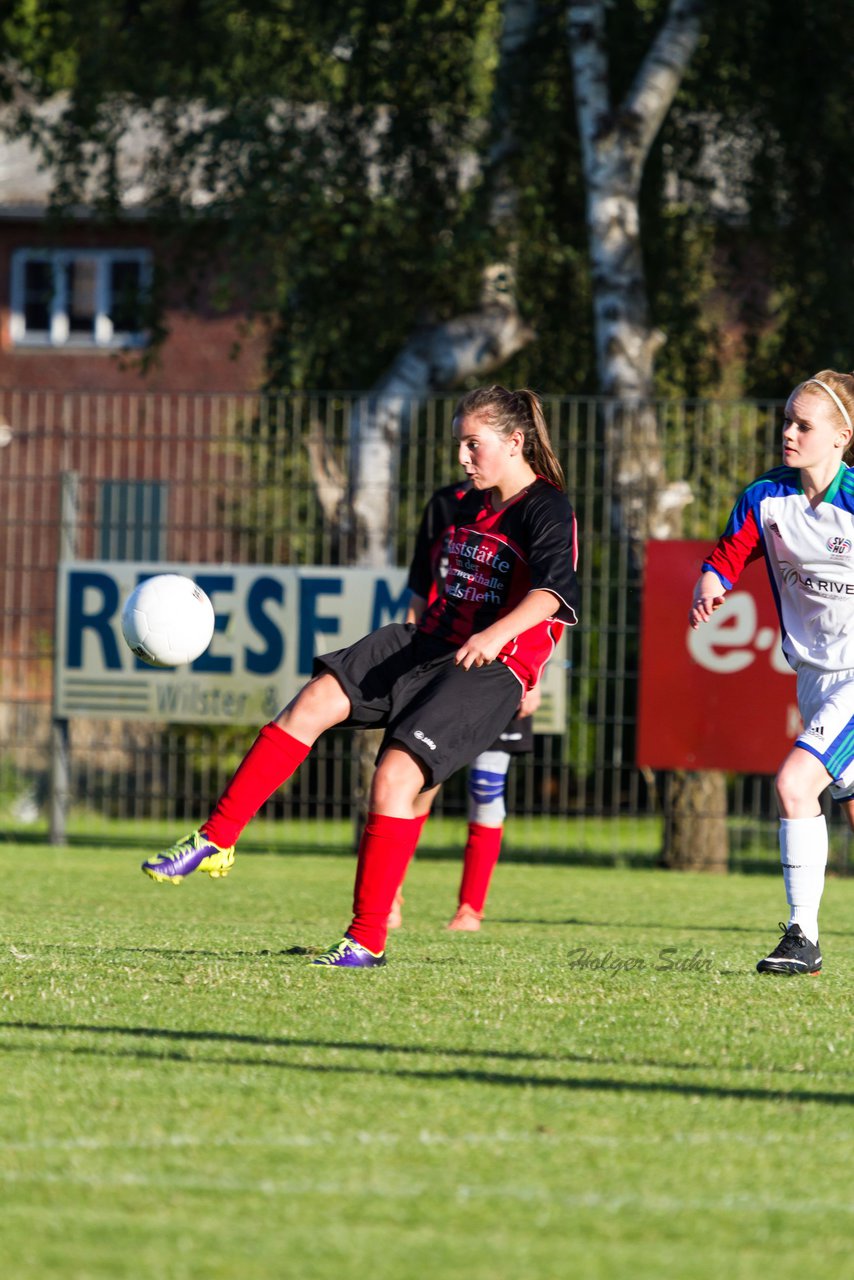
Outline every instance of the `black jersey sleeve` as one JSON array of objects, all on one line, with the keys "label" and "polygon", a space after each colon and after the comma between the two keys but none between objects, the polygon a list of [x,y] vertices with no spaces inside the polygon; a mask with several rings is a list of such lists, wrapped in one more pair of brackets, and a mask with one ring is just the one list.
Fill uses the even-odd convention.
[{"label": "black jersey sleeve", "polygon": [[431,507],[436,495],[424,507],[421,519],[408,575],[407,585],[412,592],[425,600],[429,598],[434,579],[434,551],[431,530],[433,523]]},{"label": "black jersey sleeve", "polygon": [[541,479],[526,506],[525,514],[528,532],[530,590],[548,590],[558,597],[560,606],[554,617],[569,626],[578,621],[578,602],[576,524],[574,512],[567,496],[548,482]]}]

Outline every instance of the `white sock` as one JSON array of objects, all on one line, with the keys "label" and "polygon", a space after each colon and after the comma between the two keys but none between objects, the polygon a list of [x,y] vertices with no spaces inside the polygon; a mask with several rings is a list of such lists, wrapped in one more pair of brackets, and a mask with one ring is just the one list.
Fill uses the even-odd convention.
[{"label": "white sock", "polygon": [[798,924],[806,937],[815,944],[818,940],[818,912],[823,890],[828,852],[828,838],[825,817],[820,815],[811,819],[780,819],[780,840],[781,860],[787,899],[790,909],[789,925]]}]

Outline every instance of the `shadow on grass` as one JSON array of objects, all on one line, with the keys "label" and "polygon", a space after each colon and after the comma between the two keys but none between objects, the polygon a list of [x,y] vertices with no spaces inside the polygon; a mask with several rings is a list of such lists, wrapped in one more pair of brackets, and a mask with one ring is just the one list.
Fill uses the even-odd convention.
[{"label": "shadow on grass", "polygon": [[[854,1093],[809,1089],[786,1090],[763,1087],[713,1085],[701,1082],[645,1081],[600,1077],[516,1074],[484,1068],[398,1067],[371,1064],[363,1060],[355,1065],[280,1061],[254,1057],[203,1056],[174,1049],[105,1048],[83,1045],[49,1045],[47,1051],[75,1056],[179,1062],[220,1067],[253,1067],[346,1076],[372,1076],[522,1087],[649,1094],[666,1093],[690,1097],[725,1098],[802,1104],[808,1102],[839,1106],[854,1106]],[[451,1048],[248,1035],[230,1032],[185,1031],[151,1027],[128,1027],[88,1024],[55,1024],[26,1021],[0,1021],[0,1030],[32,1032],[48,1035],[80,1034],[123,1037],[172,1044],[177,1042],[225,1044],[287,1050],[315,1049],[369,1054],[427,1055],[455,1059],[476,1059],[506,1062],[565,1064],[601,1067],[642,1067],[665,1071],[694,1072],[708,1070],[709,1066],[641,1059],[598,1059],[582,1055]],[[0,1053],[32,1052],[34,1046],[0,1041]],[[739,1068],[748,1071],[761,1068]]]},{"label": "shadow on grass", "polygon": [[[572,918],[508,917],[494,916],[490,914],[487,923],[494,924],[528,926],[554,926],[591,929],[614,930],[632,930],[648,933],[683,934],[692,935],[705,932],[725,934],[734,933],[748,934],[756,938],[761,950],[762,941],[768,942],[774,930],[771,926],[760,929],[755,926],[728,923],[706,925],[693,923],[680,926],[671,923],[657,924],[644,920],[623,921],[612,918],[599,920]],[[831,936],[850,937],[850,931],[846,929],[821,928],[821,939]],[[58,949],[67,950],[67,946]]]},{"label": "shadow on grass", "polygon": [[[327,947],[295,944],[279,947],[241,948],[230,946],[215,949],[187,947],[183,948],[118,943],[108,946],[93,946],[89,943],[31,941],[23,936],[16,939],[15,950],[20,951],[32,948],[33,953],[84,954],[90,957],[107,957],[118,962],[124,957],[176,960],[207,959],[222,961],[320,955]],[[518,916],[511,917],[489,915],[487,925],[558,928],[581,930],[627,931],[650,934],[652,945],[656,945],[655,935],[665,935],[665,940],[675,935],[689,939],[701,933],[749,935],[756,940],[758,956],[771,931],[756,926],[730,923],[707,925],[693,923],[682,925],[652,923],[648,921],[570,917]],[[849,937],[849,931],[845,929],[822,928],[822,937]],[[736,976],[743,971],[723,968],[717,972],[727,976]],[[445,961],[433,959],[429,963],[458,963],[457,955],[452,955]],[[605,948],[610,952],[620,944],[610,936]],[[580,939],[569,939],[564,940],[569,952]],[[584,938],[585,949],[596,941],[587,934]]]},{"label": "shadow on grass", "polygon": [[209,959],[223,961],[242,959],[260,959],[292,956],[321,954],[328,948],[320,946],[313,947],[295,946],[276,948],[262,948],[247,950],[230,947],[216,950],[195,948],[170,948],[151,946],[117,945],[106,947],[94,947],[84,944],[53,944],[31,943],[25,939],[16,944],[16,951],[32,946],[35,951],[48,953],[53,952],[60,954],[79,953],[95,958],[109,958],[118,962],[123,957],[167,959]]},{"label": "shadow on grass", "polygon": [[[534,849],[513,848],[508,846],[502,850],[502,863],[561,863],[596,866],[651,867],[655,865],[656,855],[648,851],[617,851],[603,852],[550,846]],[[316,843],[284,838],[277,840],[274,844],[253,838],[251,834],[241,839],[238,857],[267,856],[355,856],[355,851],[340,842]],[[120,849],[148,852],[158,843],[158,837],[140,833],[116,834],[68,833],[64,845],[56,848],[75,849]],[[431,845],[427,842],[418,845],[417,858],[429,861],[461,861],[462,846]],[[43,831],[25,830],[0,835],[0,848],[6,843],[29,847],[48,847],[48,837]]]},{"label": "shadow on grass", "polygon": [[[649,850],[618,849],[607,851],[548,846],[535,849],[515,848],[507,843],[501,852],[501,864],[506,865],[547,865],[640,870],[660,870],[657,853]],[[256,840],[250,835],[242,838],[239,850],[239,857],[298,857],[303,856],[336,857],[355,856],[355,851],[337,842],[310,844],[297,840],[279,840],[274,845]],[[147,854],[159,840],[141,832],[117,835],[69,832],[62,849],[111,849],[136,850]],[[780,875],[779,856],[770,852],[766,858],[732,855],[729,870],[741,874]],[[47,847],[49,838],[42,830],[21,830],[2,834],[0,838],[0,852],[5,844],[27,847]],[[461,862],[462,848],[427,844],[419,844],[416,857],[420,860],[432,862]],[[830,873],[844,873],[844,869],[830,868]]]},{"label": "shadow on grass", "polygon": [[[488,923],[493,924],[531,926],[563,926],[567,927],[612,930],[631,930],[652,933],[664,931],[668,934],[692,934],[705,932],[720,933],[730,933],[735,932],[756,935],[757,931],[755,927],[732,924],[706,925],[688,924],[680,926],[669,923],[659,925],[645,921],[593,920],[575,918],[509,917],[494,916],[489,914]],[[831,930],[822,930],[822,938]]]}]

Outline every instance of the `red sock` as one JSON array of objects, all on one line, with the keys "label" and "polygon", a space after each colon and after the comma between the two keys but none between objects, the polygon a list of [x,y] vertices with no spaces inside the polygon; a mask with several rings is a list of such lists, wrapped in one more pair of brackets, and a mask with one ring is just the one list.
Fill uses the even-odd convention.
[{"label": "red sock", "polygon": [[[416,830],[415,845],[413,850],[413,854],[417,848],[425,824],[430,815],[429,810],[428,813],[417,817],[414,821],[418,824]],[[402,890],[403,884],[403,879],[398,886],[398,891]],[[405,880],[406,869],[404,870],[404,878]]]},{"label": "red sock", "polygon": [[423,823],[420,818],[407,819],[369,813],[360,844],[354,896],[353,920],[347,931],[355,940],[376,955],[384,950],[387,933],[387,922],[397,888],[402,882]]},{"label": "red sock", "polygon": [[483,912],[493,872],[499,856],[504,827],[491,827],[469,822],[468,838],[464,854],[464,865],[459,894],[459,905],[468,904],[475,912]]},{"label": "red sock", "polygon": [[274,724],[264,726],[217,803],[211,815],[201,828],[201,832],[223,849],[234,845],[242,831],[261,806],[283,782],[293,774],[312,749]]}]

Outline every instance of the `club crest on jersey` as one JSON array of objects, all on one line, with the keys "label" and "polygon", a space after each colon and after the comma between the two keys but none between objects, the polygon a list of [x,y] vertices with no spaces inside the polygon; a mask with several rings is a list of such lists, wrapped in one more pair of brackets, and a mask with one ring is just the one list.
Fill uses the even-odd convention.
[{"label": "club crest on jersey", "polygon": [[826,546],[831,555],[838,556],[846,556],[851,550],[852,544],[849,539],[839,536],[834,536],[827,540]]}]

